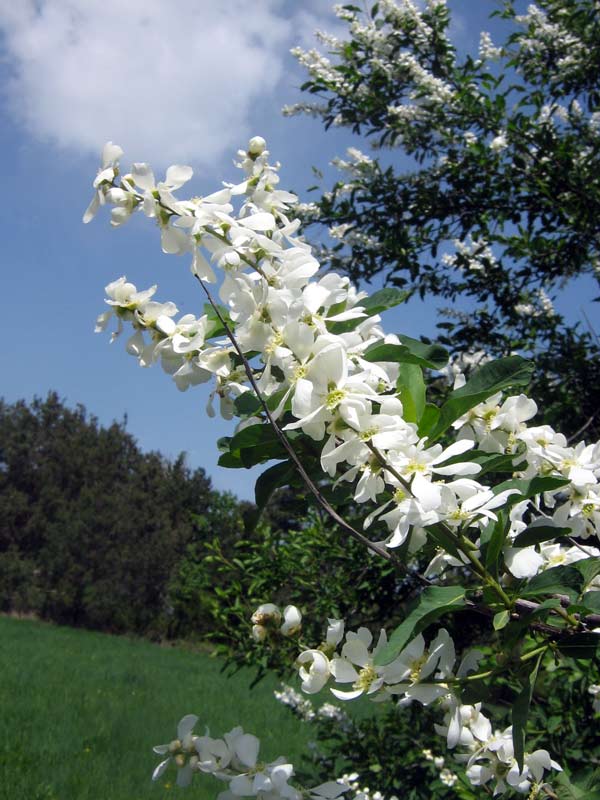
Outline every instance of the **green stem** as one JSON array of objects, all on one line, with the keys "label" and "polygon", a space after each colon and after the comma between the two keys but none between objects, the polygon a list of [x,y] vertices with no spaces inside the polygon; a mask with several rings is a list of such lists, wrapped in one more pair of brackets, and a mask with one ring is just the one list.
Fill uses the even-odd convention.
[{"label": "green stem", "polygon": [[534,658],[539,655],[544,653],[549,647],[547,643],[534,649],[523,655],[519,659],[522,664]]}]

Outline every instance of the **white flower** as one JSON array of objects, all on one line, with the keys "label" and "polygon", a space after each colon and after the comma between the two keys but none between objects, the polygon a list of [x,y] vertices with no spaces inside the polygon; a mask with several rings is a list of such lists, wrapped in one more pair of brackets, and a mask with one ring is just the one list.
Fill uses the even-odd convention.
[{"label": "white flower", "polygon": [[191,781],[194,770],[197,766],[198,761],[195,744],[196,740],[192,733],[194,727],[198,720],[198,716],[190,714],[181,719],[177,728],[177,738],[167,744],[155,746],[153,749],[156,754],[163,755],[170,754],[155,769],[152,776],[152,780],[156,780],[163,774],[170,762],[174,761],[178,769],[177,782],[179,786],[187,786]]},{"label": "white flower", "polygon": [[118,146],[109,141],[103,148],[101,160],[101,167],[93,183],[93,185],[96,191],[90,203],[83,216],[83,222],[88,223],[95,215],[100,207],[105,201],[105,191],[107,187],[111,185],[118,172],[118,162],[124,151]]},{"label": "white flower", "polygon": [[302,652],[297,659],[297,663],[299,666],[299,673],[302,683],[301,687],[304,692],[308,694],[315,694],[322,690],[327,683],[331,675],[330,662],[326,655],[320,650],[313,649]]},{"label": "white flower", "polygon": [[283,615],[284,620],[280,630],[281,634],[289,637],[297,635],[300,632],[301,628],[302,615],[298,608],[292,605],[289,605],[284,608]]},{"label": "white flower", "polygon": [[508,144],[507,139],[505,133],[501,133],[494,137],[490,143],[490,148],[494,153],[498,153],[507,148]]},{"label": "white flower", "polygon": [[595,712],[600,713],[600,685],[591,684],[588,688],[588,692],[593,698],[592,704]]}]

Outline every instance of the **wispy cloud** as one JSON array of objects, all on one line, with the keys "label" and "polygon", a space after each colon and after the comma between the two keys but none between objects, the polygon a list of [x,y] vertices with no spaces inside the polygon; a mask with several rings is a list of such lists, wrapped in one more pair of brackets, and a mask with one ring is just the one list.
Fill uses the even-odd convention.
[{"label": "wispy cloud", "polygon": [[[83,153],[96,152],[103,141],[111,138],[137,157],[162,164],[193,159],[195,163],[211,164],[225,152],[230,152],[247,132],[252,110],[258,99],[275,92],[289,64],[288,48],[306,37],[307,25],[323,21],[311,1],[303,9],[280,0],[227,0],[179,0],[177,4],[159,0],[0,0],[0,27],[4,66],[8,75],[2,95],[9,112],[27,134],[60,147]],[[319,2],[327,27],[329,3]]]}]

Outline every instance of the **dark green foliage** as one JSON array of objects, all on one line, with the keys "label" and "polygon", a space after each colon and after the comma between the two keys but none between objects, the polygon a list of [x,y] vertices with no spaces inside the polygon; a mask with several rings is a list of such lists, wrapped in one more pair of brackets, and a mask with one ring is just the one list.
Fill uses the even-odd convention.
[{"label": "dark green foliage", "polygon": [[[317,717],[312,724],[318,744],[304,768],[311,778],[328,780],[332,774],[359,773],[361,785],[380,792],[385,796],[423,800],[460,797],[464,800],[477,800],[485,795],[481,790],[470,785],[451,751],[446,750],[444,739],[432,734],[434,724],[440,721],[440,709],[422,707],[417,703],[399,708],[391,704],[374,708],[369,706],[361,713],[349,703],[342,707],[350,713],[346,721]],[[558,797],[583,799],[586,795],[566,791],[571,784],[598,790],[598,775],[592,777],[600,752],[600,738],[597,733],[598,715],[594,714],[590,697],[586,695],[587,686],[597,675],[597,670],[583,672],[575,661],[564,661],[555,671],[540,671],[532,691],[526,746],[529,753],[538,748],[547,748],[556,760],[566,768],[566,776],[552,782]],[[496,730],[504,730],[511,722],[511,705],[518,695],[518,681],[511,686],[504,678],[497,677],[492,705]],[[451,789],[438,780],[440,771],[423,753],[427,749],[445,760],[445,766],[458,776],[458,781]],[[510,791],[504,796],[515,800],[523,795]],[[485,700],[490,704],[491,692],[486,689]],[[528,682],[528,673],[524,672],[520,681]],[[596,795],[590,795],[588,800],[597,800]]]},{"label": "dark green foliage", "polygon": [[[304,613],[302,641],[318,645],[324,637],[324,622],[329,616],[345,617],[352,626],[401,615],[404,602],[415,590],[416,583],[413,577],[398,577],[389,565],[367,553],[364,548],[338,530],[316,510],[295,517],[295,526],[290,525],[285,512],[286,505],[293,507],[293,498],[285,492],[281,498],[278,494],[267,508],[265,518],[254,531],[234,542],[217,538],[188,551],[186,559],[181,562],[171,588],[170,600],[177,609],[177,599],[183,594],[194,601],[189,606],[210,618],[210,638],[217,646],[218,651],[231,657],[231,663],[256,665],[260,674],[268,667],[286,674],[298,653],[298,643],[278,637],[273,646],[254,643],[251,637],[250,617],[259,604],[266,602],[297,605]],[[175,616],[180,619],[182,613],[178,609]],[[306,499],[297,502],[306,506]]]},{"label": "dark green foliage", "polygon": [[[600,433],[597,398],[600,387],[600,345],[595,331],[567,324],[559,314],[549,313],[542,293],[555,298],[568,280],[584,274],[598,280],[598,220],[600,212],[600,151],[597,118],[600,108],[600,18],[595,0],[540,0],[537,5],[548,20],[542,25],[516,19],[527,5],[507,0],[497,13],[509,28],[498,63],[468,55],[458,57],[449,36],[450,13],[444,4],[425,4],[419,27],[413,14],[389,12],[389,6],[372,5],[370,16],[357,7],[346,14],[352,30],[328,51],[331,69],[310,68],[304,91],[319,97],[319,104],[298,105],[321,118],[325,126],[346,126],[377,148],[391,148],[392,155],[346,164],[344,177],[316,202],[315,222],[344,232],[322,249],[325,264],[358,280],[384,276],[386,284],[423,297],[438,296],[448,301],[440,341],[455,353],[484,350],[497,358],[517,351],[536,361],[531,395],[538,401],[545,421],[573,435],[586,422],[592,439]],[[459,299],[469,302],[469,310],[454,307]],[[455,247],[455,239],[466,245],[466,250]]]},{"label": "dark green foliage", "polygon": [[[31,611],[60,622],[108,630],[161,633],[167,626],[166,588],[175,565],[188,545],[203,534],[197,520],[208,520],[219,499],[202,470],[191,471],[185,464],[183,455],[171,463],[157,453],[142,453],[122,423],[104,428],[80,406],[69,410],[54,393],[45,400],[35,399],[30,407],[21,402],[11,405],[0,401],[0,610]],[[223,530],[227,529],[227,516],[219,514]]]},{"label": "dark green foliage", "polygon": [[[445,786],[439,779],[440,769],[436,768],[431,758],[427,759],[423,751],[434,749],[436,758],[445,755],[443,740],[431,735],[436,718],[435,712],[416,704],[402,708],[389,704],[382,708],[371,708],[366,714],[349,716],[342,724],[337,719],[317,718],[313,723],[318,743],[304,769],[311,780],[330,780],[331,775],[359,773],[359,787],[381,792],[384,798],[395,797],[410,800],[451,800],[457,797],[456,789]],[[451,757],[446,760],[447,766],[456,772],[455,761]],[[468,793],[460,796],[471,799],[478,795]]]}]

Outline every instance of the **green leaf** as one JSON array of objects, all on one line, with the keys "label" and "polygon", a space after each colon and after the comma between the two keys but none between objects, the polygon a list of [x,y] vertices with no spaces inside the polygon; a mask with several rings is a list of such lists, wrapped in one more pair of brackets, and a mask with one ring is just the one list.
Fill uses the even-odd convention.
[{"label": "green leaf", "polygon": [[518,535],[513,542],[513,546],[518,548],[522,547],[526,547],[548,541],[563,536],[571,535],[571,528],[563,528],[545,524],[532,524]]},{"label": "green leaf", "polygon": [[600,613],[600,590],[586,592],[583,596],[582,600],[582,604],[593,613]]},{"label": "green leaf", "polygon": [[530,705],[539,668],[544,652],[542,652],[538,657],[535,665],[528,677],[521,691],[512,706],[512,721],[513,729],[512,733],[514,750],[514,755],[520,771],[523,771],[523,763],[525,748],[525,737]]},{"label": "green leaf", "polygon": [[500,512],[496,521],[490,520],[487,525],[483,528],[480,539],[481,554],[485,567],[495,575],[497,575],[499,559],[503,549],[507,533],[507,527],[504,515]]},{"label": "green leaf", "polygon": [[273,459],[286,457],[287,453],[278,438],[274,430],[270,425],[260,423],[255,425],[251,425],[243,429],[232,438],[229,443],[229,454],[224,454],[219,460],[219,465],[234,468],[241,466],[248,468]]},{"label": "green leaf", "polygon": [[434,440],[447,430],[453,422],[480,403],[486,400],[497,392],[510,387],[525,386],[529,383],[535,365],[519,356],[509,356],[485,364],[476,370],[464,386],[452,392],[440,410],[440,417],[436,426],[431,432],[430,441]]},{"label": "green leaf", "polygon": [[377,342],[370,346],[363,355],[366,360],[372,362],[389,362],[414,364],[434,370],[440,369],[447,363],[448,357],[447,351],[439,345],[429,345],[409,337],[399,335],[402,344],[388,344]]},{"label": "green leaf", "polygon": [[520,590],[519,595],[523,597],[533,597],[541,595],[556,594],[562,594],[567,595],[571,599],[576,599],[581,590],[583,582],[583,578],[580,572],[573,566],[557,566],[540,573],[527,582],[524,587]]},{"label": "green leaf", "polygon": [[425,407],[419,423],[418,433],[420,437],[429,436],[432,429],[437,425],[440,415],[440,411],[437,406],[427,403]]},{"label": "green leaf", "polygon": [[361,305],[370,316],[381,313],[388,309],[396,306],[407,301],[412,293],[408,291],[390,287],[375,292],[367,298],[360,301],[359,305]]},{"label": "green leaf", "polygon": [[400,366],[397,387],[400,399],[403,405],[403,414],[405,421],[413,423],[418,423],[422,416],[425,409],[425,402],[426,390],[421,367],[415,364],[402,363]]},{"label": "green leaf", "polygon": [[[364,308],[367,318],[376,315],[407,301],[412,295],[411,291],[402,290],[394,288],[385,288],[378,291],[358,303]],[[329,331],[337,335],[351,331],[364,321],[365,317],[330,323],[328,326]]]},{"label": "green leaf", "polygon": [[239,416],[249,416],[253,415],[257,412],[262,410],[262,406],[255,394],[251,391],[247,391],[236,397],[233,403]]},{"label": "green leaf", "polygon": [[239,453],[234,453],[226,452],[221,455],[218,460],[218,466],[235,469],[240,468],[244,468],[244,464],[241,459]]},{"label": "green leaf", "polygon": [[504,610],[495,614],[493,618],[493,626],[496,631],[503,629],[507,625],[510,620],[510,611]]},{"label": "green leaf", "polygon": [[560,800],[600,800],[600,769],[595,769],[591,768],[577,774],[568,776],[563,772],[553,779],[553,785],[560,789]]},{"label": "green leaf", "polygon": [[430,368],[438,370],[443,368],[449,362],[449,353],[444,347],[436,343],[431,344],[423,342],[403,334],[397,334],[401,344],[409,349],[412,355],[425,362],[422,366],[427,366],[431,365]]},{"label": "green leaf", "polygon": [[270,467],[261,474],[257,480],[255,486],[255,500],[258,510],[261,511],[266,505],[274,491],[281,486],[287,485],[291,477],[295,472],[295,466],[291,461],[287,460]]},{"label": "green leaf", "polygon": [[388,643],[377,655],[375,659],[375,664],[380,666],[390,663],[404,648],[412,638],[443,614],[459,610],[465,606],[465,588],[458,586],[445,587],[427,586],[411,605],[408,615],[399,627],[393,632]]},{"label": "green leaf", "polygon": [[254,447],[260,445],[267,444],[277,438],[273,429],[269,424],[257,423],[259,424],[250,425],[244,428],[236,434],[235,434],[230,443],[230,450],[233,451]]},{"label": "green leaf", "polygon": [[580,560],[573,565],[582,575],[584,580],[584,586],[588,586],[595,577],[600,574],[600,557],[592,557]]},{"label": "green leaf", "polygon": [[515,489],[517,492],[509,496],[505,502],[505,507],[509,507],[518,503],[525,499],[529,499],[545,492],[554,491],[570,483],[569,479],[549,476],[545,477],[535,477],[529,480],[525,479],[510,479],[499,484],[492,488],[492,492],[496,495],[506,490]]},{"label": "green leaf", "polygon": [[[225,328],[218,317],[214,308],[210,303],[205,303],[203,309],[204,314],[208,319],[207,331],[205,335],[206,339],[212,338],[216,336],[221,336],[226,333]],[[231,319],[229,315],[229,311],[225,306],[217,305],[218,310],[222,317],[228,325],[231,323]]]}]

